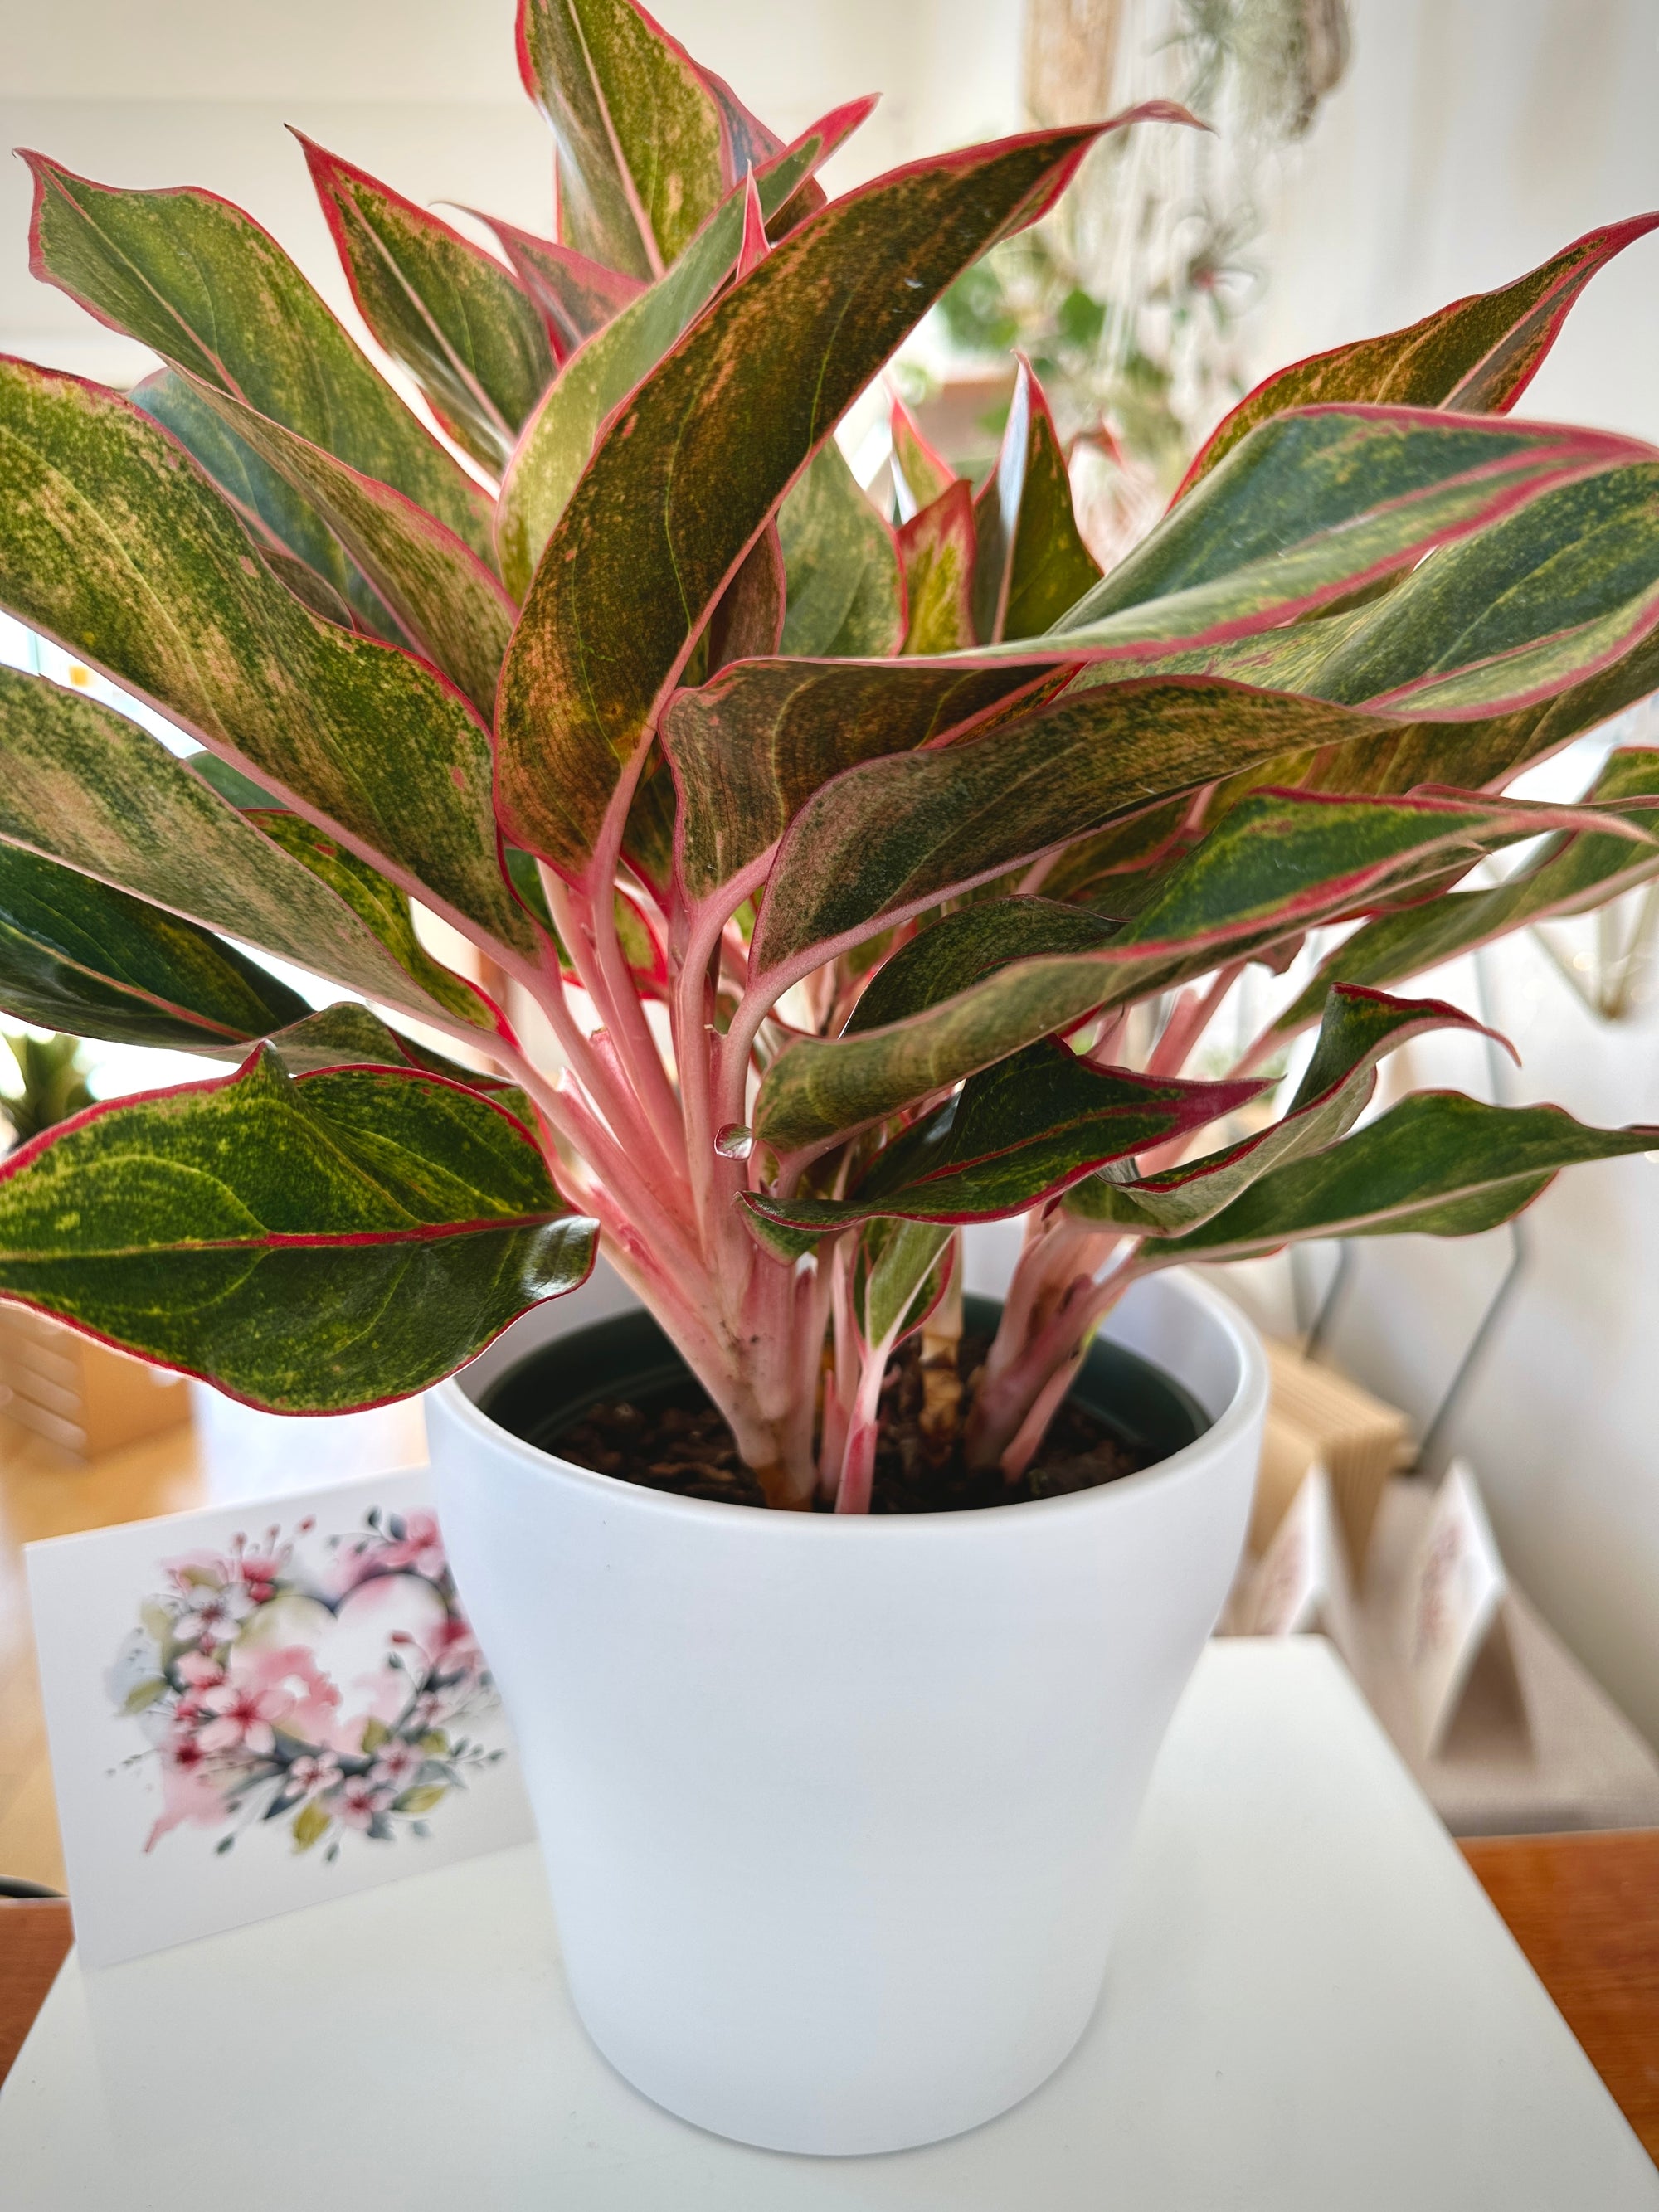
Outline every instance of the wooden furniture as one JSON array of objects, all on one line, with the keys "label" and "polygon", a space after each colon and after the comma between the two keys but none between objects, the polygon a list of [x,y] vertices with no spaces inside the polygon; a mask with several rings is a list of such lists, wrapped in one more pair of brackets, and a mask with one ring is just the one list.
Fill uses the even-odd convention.
[{"label": "wooden furniture", "polygon": [[1460,1847],[1520,1946],[1650,2154],[1659,2164],[1659,1830],[1465,1840]]},{"label": "wooden furniture", "polygon": [[3,2081],[55,1978],[73,1940],[70,1906],[62,1899],[14,1900],[0,1899],[0,2084]]},{"label": "wooden furniture", "polygon": [[[1465,2212],[1475,2203],[1519,2212],[1656,2212],[1659,2175],[1321,1640],[1212,1644],[1175,1719],[1133,1851],[1126,1912],[1102,2004],[1068,2063],[1024,2104],[966,2136],[892,2158],[813,2161],[741,2148],[681,2124],[634,2094],[593,2053],[568,2002],[539,1861],[532,1846],[459,1864],[86,1976],[68,1961],[0,2098],[0,2202],[74,2212],[175,2197],[185,2140],[192,2169],[232,2178],[240,2212],[288,2212],[303,2180],[320,2203],[394,2202],[409,2210],[556,2203],[571,2212],[659,2212],[668,2205],[744,2212],[908,2212],[922,2203],[962,2212],[1097,2212],[1099,2205],[1228,2205],[1235,2212]],[[180,2093],[180,2063],[210,2068],[208,2090]],[[272,2113],[302,2151],[271,2155]]]},{"label": "wooden furniture", "polygon": [[86,1337],[46,1316],[9,1302],[0,1305],[0,1401],[9,1420],[46,1439],[69,1455],[85,1462],[189,1421],[191,1405],[185,1378],[155,1368]]}]

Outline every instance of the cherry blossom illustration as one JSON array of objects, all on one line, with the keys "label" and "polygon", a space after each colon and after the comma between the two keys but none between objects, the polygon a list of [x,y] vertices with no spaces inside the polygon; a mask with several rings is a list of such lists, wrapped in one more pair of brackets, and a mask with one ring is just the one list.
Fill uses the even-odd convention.
[{"label": "cherry blossom illustration", "polygon": [[112,1698],[148,1739],[142,1758],[158,1761],[163,1803],[144,1850],[179,1827],[225,1830],[214,1848],[226,1853],[249,1828],[285,1827],[294,1850],[335,1859],[348,1836],[378,1844],[429,1833],[428,1816],[471,1776],[506,1755],[479,1737],[479,1723],[499,1708],[493,1681],[458,1601],[435,1516],[424,1510],[386,1514],[375,1508],[352,1533],[320,1538],[313,1517],[301,1521],[286,1540],[274,1526],[256,1544],[239,1534],[226,1553],[197,1552],[159,1562],[164,1585],[147,1600],[108,1679]]}]

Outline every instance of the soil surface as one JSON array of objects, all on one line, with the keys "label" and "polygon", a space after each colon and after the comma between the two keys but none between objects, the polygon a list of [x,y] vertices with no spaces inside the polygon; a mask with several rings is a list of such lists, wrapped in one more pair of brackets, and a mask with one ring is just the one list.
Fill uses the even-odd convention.
[{"label": "soil surface", "polygon": [[[1057,1413],[1031,1467],[1018,1482],[1010,1483],[999,1469],[973,1470],[965,1466],[957,1437],[940,1458],[921,1428],[923,1384],[919,1335],[901,1346],[884,1377],[871,1510],[878,1514],[945,1511],[1024,1502],[1094,1487],[1135,1471],[1146,1462],[1094,1415],[1068,1399]],[[676,1494],[759,1507],[766,1504],[760,1486],[739,1456],[730,1428],[694,1382],[679,1390],[655,1393],[645,1406],[622,1400],[601,1401],[547,1441],[546,1448],[593,1471]],[[962,1340],[960,1367],[969,1384],[988,1347],[988,1339],[969,1335]]]}]

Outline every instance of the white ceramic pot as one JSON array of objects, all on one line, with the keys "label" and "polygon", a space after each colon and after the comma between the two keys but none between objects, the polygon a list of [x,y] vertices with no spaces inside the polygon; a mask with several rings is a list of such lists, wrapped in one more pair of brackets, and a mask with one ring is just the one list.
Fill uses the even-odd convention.
[{"label": "white ceramic pot", "polygon": [[585,1471],[519,1440],[478,1411],[476,1400],[527,1351],[633,1303],[606,1275],[536,1312],[428,1401],[438,1509],[462,1595],[502,1688],[538,1825],[573,1999],[597,2046],[631,2083],[667,2109],[725,2136],[789,2152],[862,2154],[923,2143],[974,2126],[1026,2096],[1062,2062],[1100,1996],[1127,1847],[1160,1741],[1228,1589],[1245,1531],[1266,1399],[1265,1359],[1247,1323],[1207,1285],[1166,1274],[1137,1285],[1107,1328],[1178,1380],[1212,1419],[1207,1433],[1156,1468],[1084,1493],[990,1510],[876,1518],[785,1515],[673,1497]]}]

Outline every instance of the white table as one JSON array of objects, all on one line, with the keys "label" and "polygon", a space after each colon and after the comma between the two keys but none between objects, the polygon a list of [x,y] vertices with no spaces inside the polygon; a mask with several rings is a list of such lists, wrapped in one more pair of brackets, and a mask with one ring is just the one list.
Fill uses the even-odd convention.
[{"label": "white table", "polygon": [[486,1858],[84,1976],[70,1957],[0,2098],[0,2204],[8,2212],[280,2212],[373,2206],[413,2212],[1534,2212],[1659,2208],[1656,2172],[1334,1658],[1319,1639],[1211,1646],[1170,1734],[1139,1839],[1130,1907],[1099,2014],[1066,2067],[1020,2109],[954,2142],[885,2158],[817,2162],[738,2148],[679,2123],[635,2096],[589,2048],[567,2002],[539,1864],[529,1849]]}]

